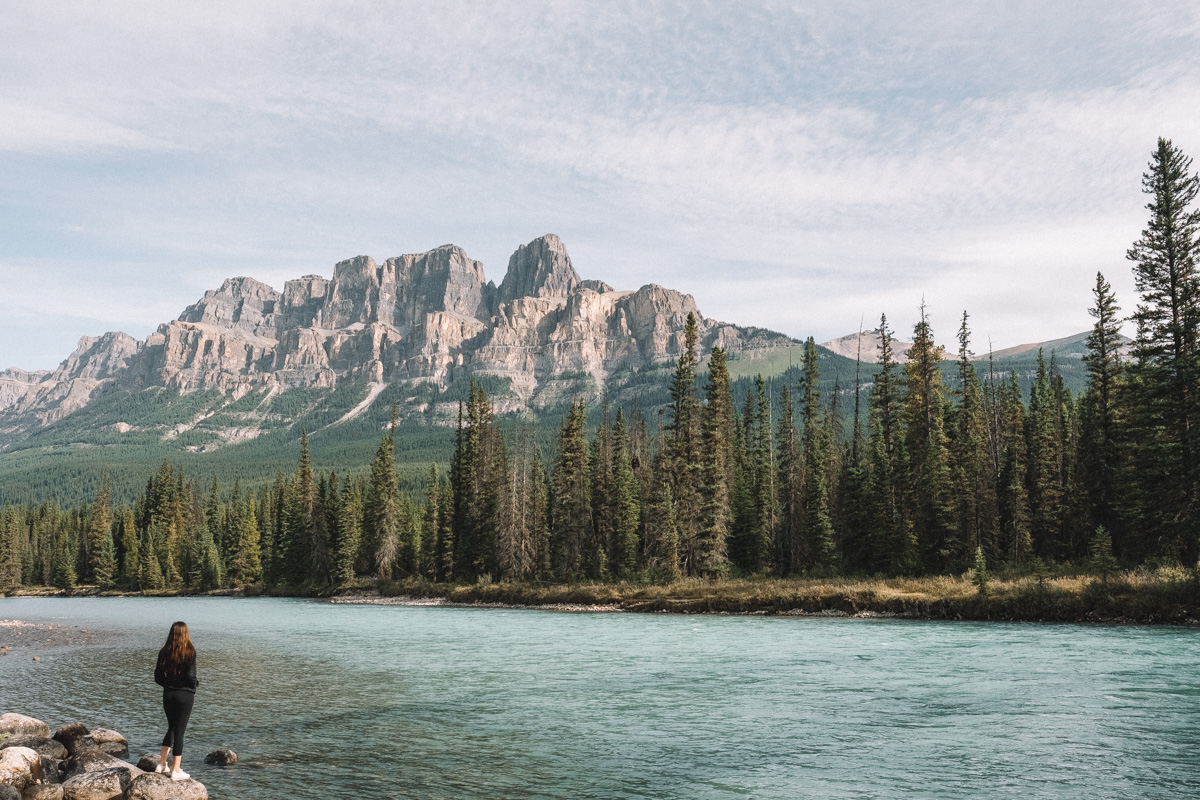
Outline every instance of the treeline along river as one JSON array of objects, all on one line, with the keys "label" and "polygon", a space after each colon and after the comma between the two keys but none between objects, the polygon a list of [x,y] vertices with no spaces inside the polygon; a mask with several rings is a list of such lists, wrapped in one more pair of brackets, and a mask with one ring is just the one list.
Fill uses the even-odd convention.
[{"label": "treeline along river", "polygon": [[[17,649],[0,658],[0,711],[27,712],[52,724],[104,722],[126,734],[135,753],[155,751],[163,733],[159,693],[152,681],[154,656],[172,620],[187,620],[198,648],[200,684],[184,766],[209,787],[212,798],[535,798],[1062,797],[1193,797],[1200,778],[1200,631],[1175,628],[616,614],[573,614],[513,610],[338,605],[310,600],[258,598],[17,598],[0,601],[0,617],[84,627],[95,632],[94,643],[34,651]],[[204,752],[230,746],[243,760],[225,770],[201,765]]]}]

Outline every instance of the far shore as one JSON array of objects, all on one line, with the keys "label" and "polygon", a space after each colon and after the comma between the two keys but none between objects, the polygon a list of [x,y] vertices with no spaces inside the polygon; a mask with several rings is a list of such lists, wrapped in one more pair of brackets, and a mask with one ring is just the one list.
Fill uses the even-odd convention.
[{"label": "far shore", "polygon": [[1137,571],[1101,578],[1088,575],[992,578],[983,592],[966,575],[913,578],[830,578],[683,580],[665,585],[637,583],[588,583],[550,584],[482,581],[470,584],[436,583],[414,578],[395,581],[361,580],[341,587],[238,587],[197,594],[173,591],[143,592],[102,591],[84,585],[69,591],[40,586],[12,591],[10,597],[57,596],[272,596],[316,598],[339,604],[355,604],[530,609],[583,613],[658,613],[959,620],[1084,622],[1200,626],[1200,573],[1179,569],[1157,572]]}]

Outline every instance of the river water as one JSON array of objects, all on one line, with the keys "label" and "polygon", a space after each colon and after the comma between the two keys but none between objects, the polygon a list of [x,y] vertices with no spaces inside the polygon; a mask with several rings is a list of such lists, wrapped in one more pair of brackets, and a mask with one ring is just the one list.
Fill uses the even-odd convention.
[{"label": "river water", "polygon": [[[1179,628],[620,614],[330,604],[307,600],[214,598],[20,598],[0,600],[0,616],[99,630],[99,644],[13,652],[0,658],[0,710],[31,714],[56,727],[73,720],[116,729],[129,737],[132,757],[157,750],[164,728],[159,689],[152,682],[154,659],[172,620],[187,620],[197,647],[201,684],[187,738],[183,767],[207,784],[214,800],[308,798],[818,798],[922,797],[1103,798],[1200,796],[1200,631]],[[235,749],[243,764],[225,769],[202,765],[203,754],[219,747]]]}]

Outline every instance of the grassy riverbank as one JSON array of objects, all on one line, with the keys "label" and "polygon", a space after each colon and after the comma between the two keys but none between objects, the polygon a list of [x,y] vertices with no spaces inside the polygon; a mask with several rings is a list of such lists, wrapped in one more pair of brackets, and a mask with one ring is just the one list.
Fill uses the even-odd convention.
[{"label": "grassy riverbank", "polygon": [[669,585],[607,584],[542,585],[504,582],[449,585],[415,581],[388,582],[378,587],[381,595],[415,598],[440,598],[452,603],[524,606],[609,606],[632,612],[810,614],[877,616],[930,619],[1083,621],[1200,624],[1200,581],[1194,572],[1179,570],[1129,572],[1103,580],[1088,576],[1046,578],[1024,577],[991,580],[985,595],[966,577],[932,577],[905,579],[763,579],[677,582]]},{"label": "grassy riverbank", "polygon": [[[467,585],[434,583],[422,580],[364,581],[335,589],[312,587],[277,589],[266,592],[260,586],[210,593],[318,597],[338,596],[342,599],[438,600],[453,604],[540,607],[601,607],[640,613],[710,613],[855,616],[883,616],[918,619],[1101,622],[1200,625],[1200,572],[1175,568],[1130,571],[1104,579],[1086,575],[993,577],[983,594],[967,575],[913,578],[876,578],[683,580],[669,585],[622,583],[545,584],[483,581]],[[70,593],[48,588],[26,588],[12,595],[125,595],[80,586]],[[155,592],[159,595],[181,594],[176,592]]]}]

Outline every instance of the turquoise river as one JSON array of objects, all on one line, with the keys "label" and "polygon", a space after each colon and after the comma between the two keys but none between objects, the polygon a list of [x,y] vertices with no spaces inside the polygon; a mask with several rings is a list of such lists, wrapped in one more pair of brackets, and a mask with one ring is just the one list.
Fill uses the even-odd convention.
[{"label": "turquoise river", "polygon": [[[1174,628],[839,619],[651,615],[335,604],[305,600],[214,598],[17,598],[0,600],[0,617],[81,627],[98,632],[96,644],[11,652],[0,659],[0,712],[26,712],[56,727],[73,720],[118,729],[129,738],[133,757],[158,749],[164,723],[152,665],[171,622],[182,618],[191,626],[201,680],[183,762],[217,800],[282,800],[286,798],[815,798],[1107,798],[1200,796],[1200,630]],[[203,766],[202,755],[221,746],[236,750],[243,764],[225,769]]]}]

